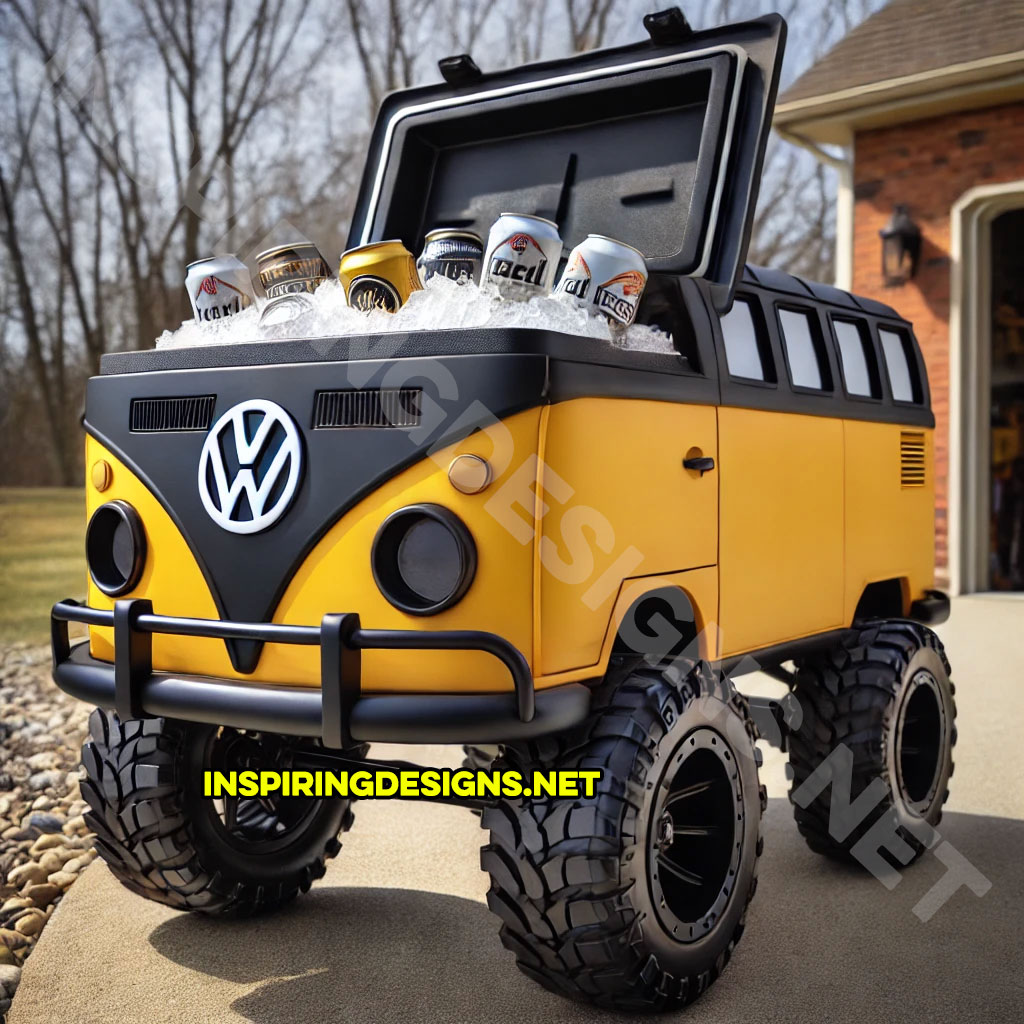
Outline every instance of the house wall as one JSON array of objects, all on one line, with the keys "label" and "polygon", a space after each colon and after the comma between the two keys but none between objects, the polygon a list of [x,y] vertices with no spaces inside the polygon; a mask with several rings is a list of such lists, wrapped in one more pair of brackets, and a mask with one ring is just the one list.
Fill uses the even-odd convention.
[{"label": "house wall", "polygon": [[[913,322],[927,363],[936,423],[935,450],[936,494],[936,574],[942,579],[947,563],[947,525],[949,457],[949,352],[951,207],[969,188],[1024,178],[1024,101],[989,108],[952,113],[915,122],[858,132],[854,142],[854,213],[853,292],[884,300]],[[897,202],[905,203],[923,235],[919,273],[903,287],[886,287],[882,281],[880,230],[886,225]]]}]

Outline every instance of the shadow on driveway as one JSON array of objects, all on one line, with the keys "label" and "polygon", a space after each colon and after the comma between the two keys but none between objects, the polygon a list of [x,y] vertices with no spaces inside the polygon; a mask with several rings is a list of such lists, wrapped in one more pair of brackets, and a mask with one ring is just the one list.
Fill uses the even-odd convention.
[{"label": "shadow on driveway", "polygon": [[[876,1020],[986,1022],[1015,1019],[1024,1000],[1024,957],[1020,940],[1024,911],[1024,821],[959,814],[947,814],[940,833],[993,883],[984,898],[961,888],[926,924],[913,914],[913,906],[946,874],[946,865],[931,853],[908,871],[892,891],[860,871],[816,857],[803,846],[784,801],[771,800],[766,818],[767,844],[747,932],[723,978],[685,1016],[702,1022],[733,1021]],[[233,1001],[230,1009],[255,1024],[344,1021],[348,1024],[431,1021],[514,1022],[521,1024],[624,1019],[570,1003],[544,991],[519,974],[497,937],[497,922],[481,902],[402,888],[317,888],[289,909],[271,918],[245,922],[212,921],[181,915],[162,922],[148,936],[152,947],[163,957],[194,972],[256,987]],[[182,971],[182,983],[201,984],[201,979]]]}]

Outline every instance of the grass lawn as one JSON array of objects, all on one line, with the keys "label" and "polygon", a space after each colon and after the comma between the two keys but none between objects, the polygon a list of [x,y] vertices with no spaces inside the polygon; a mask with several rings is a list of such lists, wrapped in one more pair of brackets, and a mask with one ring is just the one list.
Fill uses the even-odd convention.
[{"label": "grass lawn", "polygon": [[86,570],[84,554],[85,511],[83,490],[79,488],[0,488],[0,645],[20,640],[43,644],[49,637],[49,609],[55,601],[65,597],[84,598],[86,586]]}]

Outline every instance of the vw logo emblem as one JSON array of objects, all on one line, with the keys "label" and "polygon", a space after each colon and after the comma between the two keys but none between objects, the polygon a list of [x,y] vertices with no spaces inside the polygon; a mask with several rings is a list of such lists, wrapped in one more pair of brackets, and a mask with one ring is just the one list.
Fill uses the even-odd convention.
[{"label": "vw logo emblem", "polygon": [[234,405],[217,420],[204,441],[198,468],[198,490],[204,507],[217,526],[236,534],[253,534],[269,528],[283,515],[293,500],[301,477],[302,453],[299,431],[294,421],[282,407],[268,400],[254,399]]}]

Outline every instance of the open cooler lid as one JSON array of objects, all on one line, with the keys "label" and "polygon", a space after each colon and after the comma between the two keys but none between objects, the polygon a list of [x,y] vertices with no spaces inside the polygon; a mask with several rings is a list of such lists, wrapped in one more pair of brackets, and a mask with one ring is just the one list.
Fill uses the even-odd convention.
[{"label": "open cooler lid", "polygon": [[727,310],[744,262],[787,30],[780,15],[695,33],[685,26],[668,42],[656,31],[650,41],[478,76],[460,84],[445,83],[399,91],[385,98],[375,124],[347,247],[398,237],[416,255],[427,232],[439,227],[469,228],[485,238],[491,224],[504,211],[533,214],[556,221],[567,251],[590,233],[604,234],[630,244],[644,253],[651,271],[677,273],[707,280],[717,309]]}]

